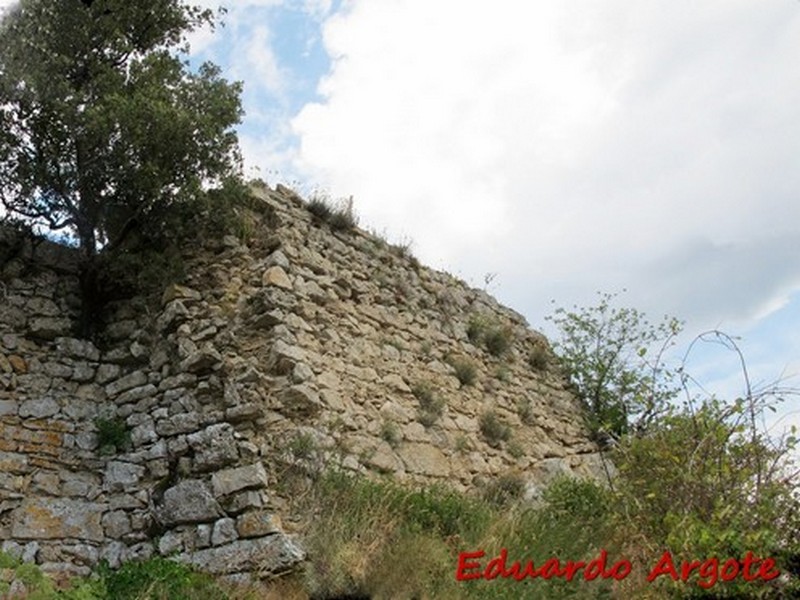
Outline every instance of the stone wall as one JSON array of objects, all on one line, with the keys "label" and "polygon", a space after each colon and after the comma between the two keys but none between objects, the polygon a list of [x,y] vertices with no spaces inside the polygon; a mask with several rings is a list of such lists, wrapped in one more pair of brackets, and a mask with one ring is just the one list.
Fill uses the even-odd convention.
[{"label": "stone wall", "polygon": [[[112,564],[155,554],[170,555],[215,573],[263,575],[291,568],[303,559],[302,542],[287,532],[292,515],[279,479],[290,468],[310,473],[330,468],[385,473],[399,479],[424,482],[441,481],[468,490],[510,471],[526,479],[531,495],[557,473],[600,476],[599,455],[582,425],[578,405],[557,369],[546,365],[547,343],[517,314],[449,275],[423,268],[406,252],[360,230],[335,232],[312,216],[297,195],[282,187],[257,190],[260,208],[249,223],[255,227],[246,245],[231,237],[199,247],[188,260],[186,281],[166,288],[159,306],[137,299],[111,304],[97,344],[73,338],[78,306],[74,251],[46,243],[13,245],[13,236],[0,236],[0,482],[0,537],[3,550],[37,561],[48,571],[82,575],[103,558]],[[513,344],[498,357],[468,335],[470,322],[502,329]],[[125,423],[131,440],[115,450],[104,446],[103,424]],[[459,361],[472,363],[476,376],[472,385],[461,384],[452,365]],[[490,436],[480,423],[489,414],[514,435]],[[440,402],[425,410],[423,389]]]}]

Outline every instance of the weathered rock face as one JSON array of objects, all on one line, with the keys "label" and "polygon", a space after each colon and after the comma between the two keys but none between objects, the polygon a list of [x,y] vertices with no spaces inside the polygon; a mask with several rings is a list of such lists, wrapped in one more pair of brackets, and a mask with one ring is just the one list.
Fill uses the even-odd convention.
[{"label": "weathered rock face", "polygon": [[[398,479],[447,482],[462,489],[514,469],[535,488],[557,473],[597,475],[599,458],[581,423],[578,406],[558,372],[527,360],[532,351],[541,353],[547,342],[518,315],[449,275],[420,267],[405,253],[360,230],[334,233],[314,220],[292,191],[259,189],[270,225],[246,246],[231,237],[191,258],[185,283],[169,286],[156,310],[136,299],[110,307],[98,345],[72,337],[78,304],[76,269],[71,251],[42,242],[33,259],[30,244],[16,247],[0,234],[0,470],[0,537],[3,549],[33,559],[51,571],[86,572],[102,558],[114,564],[155,554],[171,555],[216,573],[270,573],[290,569],[305,557],[298,540],[282,531],[279,518],[285,504],[275,483],[286,464],[390,473]],[[497,358],[467,335],[469,322],[476,319],[502,326],[512,344]],[[126,425],[130,443],[110,454],[101,453],[108,436],[99,419]],[[494,438],[481,420],[489,412],[514,433]],[[452,358],[472,364],[475,384],[460,384]],[[433,390],[436,406],[419,389]]]}]

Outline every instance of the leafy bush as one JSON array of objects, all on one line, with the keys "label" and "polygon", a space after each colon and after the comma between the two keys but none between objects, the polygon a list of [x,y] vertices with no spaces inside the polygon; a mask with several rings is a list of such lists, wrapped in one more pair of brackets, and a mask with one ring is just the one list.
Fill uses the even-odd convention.
[{"label": "leafy bush", "polygon": [[469,340],[474,344],[479,344],[483,338],[488,325],[486,318],[478,315],[473,315],[470,319],[467,326],[467,335]]},{"label": "leafy bush", "polygon": [[610,491],[592,480],[563,476],[552,480],[543,493],[543,499],[547,506],[548,511],[568,518],[577,519],[590,523],[606,518],[611,508],[612,501]]},{"label": "leafy bush", "polygon": [[671,401],[676,398],[679,388],[674,382],[674,373],[665,368],[662,358],[665,351],[671,345],[681,329],[680,321],[666,316],[659,325],[652,325],[639,310],[628,308],[617,308],[612,306],[615,294],[600,294],[599,305],[568,311],[560,307],[547,319],[558,327],[561,336],[555,344],[561,361],[586,408],[589,427],[594,432],[619,437],[631,428],[641,432],[658,416],[669,410]]},{"label": "leafy bush", "polygon": [[310,433],[306,432],[299,432],[290,439],[288,446],[289,450],[292,456],[295,460],[310,460],[318,450],[318,446],[316,438]]}]

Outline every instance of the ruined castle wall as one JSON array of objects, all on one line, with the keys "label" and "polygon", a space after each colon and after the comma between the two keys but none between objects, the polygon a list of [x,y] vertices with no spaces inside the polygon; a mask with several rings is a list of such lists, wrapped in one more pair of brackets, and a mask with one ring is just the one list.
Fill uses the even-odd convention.
[{"label": "ruined castle wall", "polygon": [[[263,209],[245,243],[231,237],[211,242],[188,259],[186,280],[168,287],[155,305],[138,299],[109,306],[102,334],[94,344],[74,337],[78,306],[76,261],[69,250],[41,243],[34,258],[27,247],[0,265],[0,534],[2,548],[58,572],[85,573],[102,558],[112,563],[158,554],[174,556],[216,573],[267,573],[290,568],[304,558],[301,545],[280,522],[291,518],[289,499],[279,483],[288,468],[311,475],[330,468],[378,473],[413,482],[441,482],[469,490],[511,472],[526,480],[531,496],[556,474],[601,477],[600,458],[582,423],[579,406],[553,362],[529,360],[531,353],[547,353],[546,341],[518,315],[449,275],[421,267],[408,253],[360,230],[332,232],[327,224],[315,220],[295,194],[281,187],[258,191]],[[474,320],[500,327],[509,335],[510,348],[497,357],[467,334]],[[124,423],[131,437],[121,448],[101,447],[102,421]],[[490,412],[511,434],[492,438],[480,424]],[[459,361],[474,365],[474,383],[461,384],[452,365]],[[419,389],[430,390],[440,403],[426,412]]]}]

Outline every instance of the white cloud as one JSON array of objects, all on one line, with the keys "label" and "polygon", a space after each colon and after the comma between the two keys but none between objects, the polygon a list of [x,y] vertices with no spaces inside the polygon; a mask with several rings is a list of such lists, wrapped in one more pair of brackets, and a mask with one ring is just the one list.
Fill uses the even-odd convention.
[{"label": "white cloud", "polygon": [[292,123],[301,140],[298,167],[339,195],[353,195],[365,221],[398,237],[411,234],[422,260],[454,269],[479,282],[486,272],[499,272],[499,296],[530,315],[545,314],[548,299],[585,300],[593,289],[631,288],[631,303],[696,319],[743,319],[762,316],[800,285],[800,263],[790,258],[800,242],[800,172],[793,166],[800,151],[800,124],[795,117],[800,94],[795,58],[800,50],[800,12],[794,2],[711,1],[679,9],[667,1],[633,4],[626,2],[521,3],[510,0],[492,3],[355,0],[327,22],[324,39],[335,66],[319,88],[323,101],[307,105]]},{"label": "white cloud", "polygon": [[18,0],[0,0],[0,17],[1,19],[3,15],[6,10],[10,7],[15,4],[17,4]]}]

